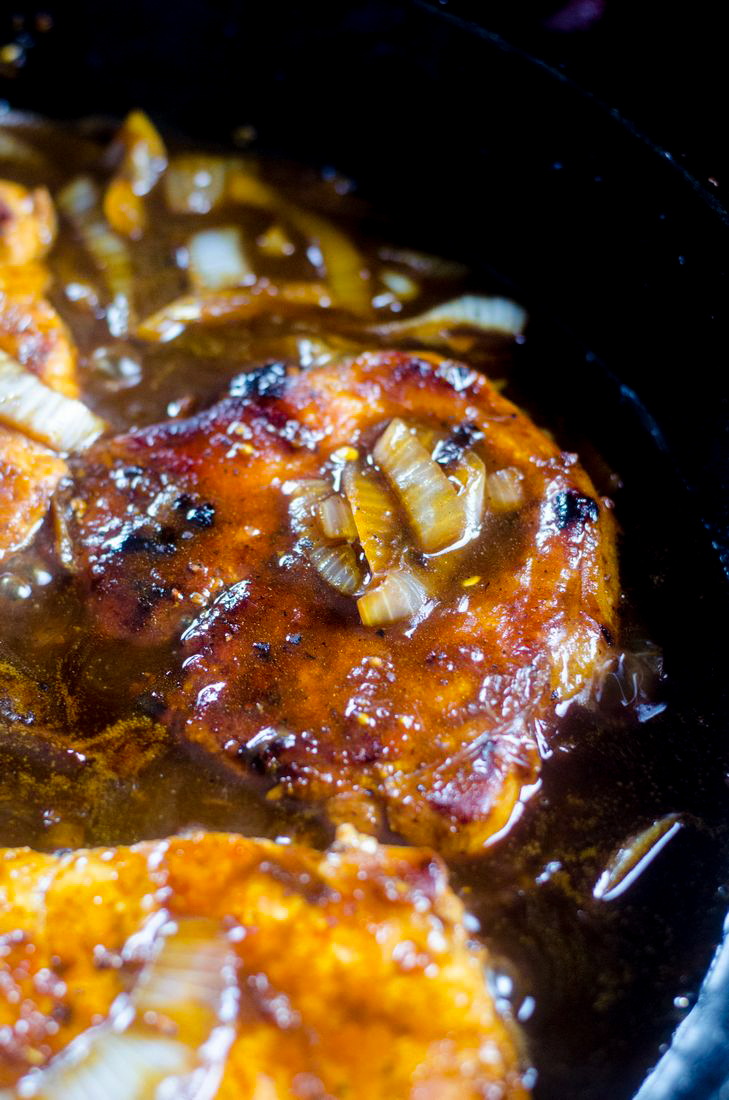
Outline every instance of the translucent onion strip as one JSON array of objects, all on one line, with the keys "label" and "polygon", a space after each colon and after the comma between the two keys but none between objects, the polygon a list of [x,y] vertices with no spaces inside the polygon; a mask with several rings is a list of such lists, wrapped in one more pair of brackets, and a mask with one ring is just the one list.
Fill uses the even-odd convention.
[{"label": "translucent onion strip", "polygon": [[107,322],[111,334],[118,337],[126,335],[133,320],[133,270],[131,256],[126,241],[112,231],[101,213],[99,188],[89,177],[82,176],[77,178],[63,188],[57,196],[58,206],[72,225],[92,259],[95,265],[102,274],[112,299],[106,310]]},{"label": "translucent onion strip", "polygon": [[250,261],[245,253],[240,231],[236,226],[204,230],[196,233],[188,240],[187,249],[189,258],[188,273],[193,290],[218,290],[243,286],[246,281],[255,282],[255,277]]},{"label": "translucent onion strip", "polygon": [[523,332],[527,321],[527,315],[524,309],[509,299],[474,295],[466,295],[444,303],[416,316],[373,327],[373,331],[381,337],[395,338],[402,337],[417,339],[427,342],[438,342],[439,334],[450,329],[464,327],[516,336]]},{"label": "translucent onion strip", "polygon": [[468,451],[457,463],[453,474],[463,487],[461,498],[465,519],[465,534],[467,538],[471,539],[477,536],[481,528],[484,512],[486,485],[487,479],[485,466],[480,457],[474,451]]},{"label": "translucent onion strip", "polygon": [[394,418],[373,449],[375,460],[393,486],[403,504],[423,550],[427,552],[435,552],[458,541],[463,535],[465,527],[464,509],[456,490],[441,468],[402,420]]},{"label": "translucent onion strip", "polygon": [[225,198],[228,170],[228,162],[226,158],[193,154],[178,156],[172,159],[164,178],[164,190],[167,206],[172,213],[181,214],[206,214],[215,209]]},{"label": "translucent onion strip", "polygon": [[613,856],[598,880],[593,890],[594,899],[602,901],[610,901],[620,896],[641,874],[665,846],[683,827],[678,815],[674,813],[657,820],[648,828],[626,841]]},{"label": "translucent onion strip", "polygon": [[523,504],[524,494],[522,483],[523,475],[516,467],[508,467],[489,474],[487,478],[487,493],[491,509],[495,512],[506,512],[515,510]]},{"label": "translucent onion strip", "polygon": [[233,203],[255,207],[273,212],[284,205],[282,198],[273,188],[258,178],[255,167],[240,160],[233,160],[228,162],[228,170],[226,194],[228,199]]},{"label": "translucent onion strip", "polygon": [[142,111],[133,111],[127,116],[111,148],[111,153],[121,158],[116,174],[107,187],[103,202],[103,212],[112,228],[123,235],[135,237],[141,235],[147,224],[147,216],[142,197],[151,191],[166,168],[167,162],[167,153],[161,137],[147,116]]},{"label": "translucent onion strip", "polygon": [[274,258],[283,258],[293,255],[296,250],[296,246],[280,223],[274,222],[257,240],[257,246],[265,255]]},{"label": "translucent onion strip", "polygon": [[439,460],[439,456],[442,446],[446,443],[448,438],[447,433],[442,430],[431,425],[418,425],[411,428],[416,436],[420,441],[428,452],[434,459]]},{"label": "translucent onion strip", "polygon": [[11,129],[4,127],[0,129],[0,161],[11,161],[14,165],[21,164],[43,171],[48,169],[47,159],[33,146],[24,139],[13,133]]},{"label": "translucent onion strip", "polygon": [[265,209],[287,221],[308,240],[310,257],[321,277],[326,280],[335,303],[338,307],[360,314],[370,313],[371,279],[361,254],[349,237],[329,220],[288,202],[254,173],[244,162],[219,158],[184,157],[173,160],[164,180],[168,206],[175,213],[207,213],[225,201]]},{"label": "translucent onion strip", "polygon": [[59,452],[69,453],[86,449],[105,429],[107,425],[81,402],[63,395],[47,386],[0,349],[0,423],[18,430]]},{"label": "translucent onion strip", "polygon": [[325,582],[344,595],[353,595],[361,587],[362,577],[354,548],[348,543],[343,543],[332,546],[321,544],[315,544],[308,550],[308,557],[314,567]]},{"label": "translucent onion strip", "polygon": [[288,202],[239,163],[232,168],[228,184],[228,195],[231,201],[266,209],[278,213],[309,241],[309,254],[321,277],[328,282],[335,305],[358,314],[370,313],[371,279],[362,255],[348,236],[329,220]]},{"label": "translucent onion strip", "polygon": [[420,292],[420,285],[408,275],[392,269],[385,269],[380,272],[380,278],[383,284],[401,301],[409,301],[418,296]]},{"label": "translucent onion strip", "polygon": [[284,205],[284,212],[296,229],[311,242],[321,258],[316,264],[320,276],[326,279],[336,305],[357,314],[368,314],[371,310],[371,279],[361,254],[347,235],[326,219],[293,206]]},{"label": "translucent onion strip", "polygon": [[140,323],[136,333],[141,339],[157,342],[163,342],[178,336],[188,324],[201,323],[209,326],[252,320],[266,313],[287,315],[317,307],[327,307],[331,304],[328,289],[319,282],[295,282],[275,284],[263,279],[250,288],[207,291],[183,296],[170,303]]},{"label": "translucent onion strip", "polygon": [[406,619],[411,619],[420,611],[427,599],[427,593],[424,586],[409,570],[401,569],[387,574],[381,583],[368,591],[358,599],[357,604],[362,623],[366,626],[383,626]]},{"label": "translucent onion strip", "polygon": [[376,574],[385,571],[393,562],[398,542],[399,528],[396,503],[388,489],[383,485],[375,472],[358,468],[352,463],[344,469],[343,484],[352,512],[354,522],[361,545],[371,571]]},{"label": "translucent onion strip", "polygon": [[226,1058],[234,1036],[233,1021],[237,1006],[237,983],[234,958],[229,942],[214,921],[189,919],[172,926],[156,956],[144,965],[137,983],[128,997],[118,997],[106,1022],[80,1035],[42,1071],[29,1072],[13,1089],[0,1092],[1,1099],[33,1097],[42,1100],[156,1100],[163,1096],[212,1100],[218,1088]]},{"label": "translucent onion strip", "polygon": [[465,278],[469,270],[460,262],[449,260],[417,251],[385,245],[378,250],[380,259],[405,266],[420,277],[427,278],[455,280]]},{"label": "translucent onion strip", "polygon": [[331,486],[321,479],[310,479],[284,485],[284,490],[291,493],[289,512],[294,530],[300,537],[300,545],[306,556],[322,578],[336,590],[346,595],[353,595],[361,586],[363,579],[354,548],[347,542],[333,545],[325,539],[319,520],[319,505],[331,495]]},{"label": "translucent onion strip", "polygon": [[318,515],[323,533],[327,538],[354,541],[357,537],[357,530],[350,506],[346,500],[337,494],[333,494],[319,503],[318,508]]}]

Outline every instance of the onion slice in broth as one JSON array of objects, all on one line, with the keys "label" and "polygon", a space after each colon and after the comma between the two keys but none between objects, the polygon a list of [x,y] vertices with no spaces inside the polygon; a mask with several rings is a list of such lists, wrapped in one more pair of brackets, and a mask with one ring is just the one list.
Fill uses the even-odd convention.
[{"label": "onion slice in broth", "polygon": [[165,198],[168,209],[175,214],[204,215],[215,209],[225,198],[228,173],[228,162],[226,158],[202,154],[183,154],[172,159],[164,177],[163,185]]},{"label": "onion slice in broth", "polygon": [[522,334],[527,323],[527,314],[523,308],[509,299],[468,294],[437,306],[419,315],[371,327],[372,332],[382,338],[404,338],[418,340],[424,343],[438,345],[449,343],[441,334],[455,328],[469,328],[487,332],[494,332],[516,337]]},{"label": "onion slice in broth", "polygon": [[395,417],[372,449],[375,460],[393,486],[405,509],[423,550],[429,553],[435,552],[455,543],[463,536],[465,525],[463,504],[454,487],[440,466],[402,420]]},{"label": "onion slice in broth", "polygon": [[345,595],[353,595],[361,587],[363,579],[354,548],[347,542],[333,544],[325,538],[320,522],[319,507],[331,494],[331,486],[322,479],[311,479],[292,483],[285,487],[291,494],[289,509],[293,529],[299,537],[299,547],[323,579],[337,591]]},{"label": "onion slice in broth", "polygon": [[391,493],[380,481],[375,471],[360,469],[353,464],[348,464],[343,473],[343,486],[350,505],[357,533],[370,569],[374,574],[381,573],[393,563],[398,544],[399,525],[396,506]]},{"label": "onion slice in broth", "polygon": [[247,282],[255,283],[255,274],[244,249],[240,231],[237,227],[217,227],[196,233],[188,240],[187,249],[189,258],[188,271],[192,287],[196,290],[216,290],[238,287]]},{"label": "onion slice in broth", "polygon": [[487,491],[490,507],[496,512],[506,512],[513,511],[520,507],[523,501],[524,495],[522,484],[523,475],[516,467],[507,467],[490,473],[487,479]]},{"label": "onion slice in broth", "polygon": [[463,487],[461,498],[465,519],[465,529],[464,534],[469,540],[475,538],[480,531],[483,519],[487,478],[485,466],[480,457],[472,450],[463,455],[455,467],[454,476]]},{"label": "onion slice in broth", "polygon": [[67,397],[46,385],[0,349],[0,422],[19,431],[59,452],[69,453],[85,450],[105,429],[107,425],[80,401]]},{"label": "onion slice in broth", "polygon": [[326,308],[332,304],[328,289],[319,282],[295,282],[275,284],[263,279],[251,287],[213,291],[203,291],[177,298],[140,323],[136,334],[139,338],[153,342],[164,342],[179,336],[187,324],[222,325],[234,322],[250,321],[264,314],[272,315],[305,313],[314,308]]},{"label": "onion slice in broth", "polygon": [[406,619],[412,620],[425,604],[428,597],[425,587],[412,571],[404,568],[387,574],[380,584],[364,593],[357,602],[361,620],[364,626],[382,626]]},{"label": "onion slice in broth", "polygon": [[110,149],[111,156],[120,155],[120,163],[116,174],[107,187],[103,201],[103,211],[112,228],[125,236],[140,237],[149,222],[143,199],[154,187],[167,166],[167,152],[161,137],[147,116],[142,111],[132,111],[125,120]]},{"label": "onion slice in broth", "polygon": [[351,542],[357,538],[357,529],[352,514],[351,508],[347,501],[337,494],[333,494],[319,503],[318,509],[319,519],[323,532],[328,539],[341,539]]},{"label": "onion slice in broth", "polygon": [[133,270],[131,256],[126,241],[111,230],[100,209],[101,197],[98,187],[90,177],[81,176],[67,184],[57,195],[58,206],[74,228],[96,266],[103,275],[112,299],[106,310],[107,324],[112,335],[119,337],[127,334],[133,319]]}]

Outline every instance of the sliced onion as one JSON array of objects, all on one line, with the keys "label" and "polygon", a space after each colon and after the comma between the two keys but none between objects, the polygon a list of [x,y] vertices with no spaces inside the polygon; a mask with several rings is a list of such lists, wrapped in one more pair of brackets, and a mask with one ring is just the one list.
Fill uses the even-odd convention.
[{"label": "sliced onion", "polygon": [[112,155],[119,149],[121,156],[121,162],[118,174],[128,178],[132,184],[135,194],[145,195],[151,192],[167,166],[167,150],[159,133],[147,115],[142,111],[134,110],[126,117],[112,145]]},{"label": "sliced onion", "polygon": [[316,505],[332,493],[331,485],[322,478],[302,478],[286,481],[283,486],[284,494],[291,497],[291,507],[295,507],[295,519],[301,512],[302,517],[306,514],[304,510],[312,505]]},{"label": "sliced onion", "polygon": [[409,268],[418,275],[425,278],[446,279],[454,280],[464,278],[468,273],[467,267],[458,261],[449,260],[413,250],[388,246],[384,246],[379,249],[379,255],[381,259],[389,262],[398,263]]},{"label": "sliced onion", "polygon": [[116,175],[107,188],[104,196],[103,211],[113,229],[126,236],[140,236],[147,224],[147,214],[142,200],[154,187],[167,165],[167,153],[161,137],[147,116],[142,111],[133,111],[126,118],[110,149],[113,158],[119,156],[120,162]]},{"label": "sliced onion", "polygon": [[107,425],[81,402],[63,395],[47,386],[0,349],[0,423],[19,430],[57,451],[69,453],[86,449],[105,429]]},{"label": "sliced onion", "polygon": [[292,255],[296,250],[295,245],[280,223],[273,223],[257,240],[258,247],[265,255],[275,258],[283,258]]},{"label": "sliced onion", "polygon": [[627,840],[612,857],[593,889],[593,895],[596,900],[609,901],[619,897],[639,876],[673,837],[680,831],[682,824],[677,814],[672,813],[656,821],[648,828]]},{"label": "sliced onion", "polygon": [[411,277],[395,270],[389,269],[385,269],[380,272],[380,278],[383,284],[401,301],[410,301],[419,295],[421,289],[418,283],[414,281]]},{"label": "sliced onion", "polygon": [[443,470],[402,420],[394,418],[373,449],[375,460],[393,486],[403,504],[423,550],[434,552],[458,541],[463,535],[465,527],[464,509],[454,487],[448,479]]},{"label": "sliced onion", "polygon": [[131,256],[126,242],[109,228],[101,213],[99,189],[90,178],[85,176],[77,178],[63,188],[57,197],[58,206],[71,223],[91,257],[95,265],[103,275],[112,300],[106,310],[107,322],[111,334],[115,336],[126,336],[132,321],[133,307],[133,270]]},{"label": "sliced onion", "polygon": [[319,506],[331,493],[331,486],[321,479],[310,479],[286,484],[283,490],[291,493],[289,512],[294,530],[300,537],[300,546],[316,570],[325,581],[342,594],[353,595],[361,586],[363,578],[354,549],[349,543],[333,545],[325,539],[319,523]]},{"label": "sliced onion", "polygon": [[401,569],[387,574],[382,582],[374,588],[370,589],[358,599],[357,604],[362,623],[366,626],[381,626],[414,617],[420,610],[428,598],[425,587],[409,570]]},{"label": "sliced onion", "polygon": [[524,493],[522,483],[523,475],[516,467],[507,467],[489,474],[487,478],[487,492],[490,505],[494,512],[505,512],[512,511],[520,507],[524,499]]},{"label": "sliced onion", "polygon": [[13,133],[9,128],[3,126],[0,130],[0,160],[11,161],[15,164],[22,164],[36,169],[47,170],[48,164],[47,159],[32,145],[22,138]]},{"label": "sliced onion", "polygon": [[283,201],[280,195],[271,187],[258,178],[252,165],[242,160],[234,160],[229,162],[226,189],[226,195],[231,202],[266,210],[273,211],[283,205]]},{"label": "sliced onion", "polygon": [[442,342],[441,333],[451,329],[465,327],[517,336],[523,332],[527,319],[526,311],[511,300],[500,297],[487,297],[475,295],[464,295],[416,316],[395,321],[373,327],[373,331],[381,337],[403,337],[417,339],[432,343]]},{"label": "sliced onion", "polygon": [[188,268],[191,284],[195,290],[218,290],[242,286],[247,281],[254,283],[255,277],[250,262],[244,251],[240,230],[235,227],[209,229],[198,232],[189,239],[187,246],[189,259]]},{"label": "sliced onion", "polygon": [[357,537],[357,531],[350,506],[339,494],[333,494],[319,503],[318,508],[318,515],[323,533],[327,538],[354,541]]},{"label": "sliced onion", "polygon": [[62,508],[55,497],[51,502],[50,509],[53,527],[55,552],[60,563],[65,570],[72,573],[77,572],[77,567],[73,541],[70,534],[67,520]]},{"label": "sliced onion", "polygon": [[286,204],[283,208],[291,222],[316,248],[321,259],[316,265],[321,277],[327,279],[336,306],[358,314],[366,314],[371,311],[371,277],[361,254],[347,235],[326,219],[310,212]]},{"label": "sliced onion", "polygon": [[462,456],[455,468],[454,475],[463,487],[461,499],[466,521],[465,537],[472,539],[479,533],[483,519],[486,487],[486,471],[483,461],[475,452],[469,451]]},{"label": "sliced onion", "polygon": [[447,441],[448,437],[447,433],[443,430],[430,425],[418,425],[411,429],[430,455],[437,460],[442,446]]},{"label": "sliced onion", "polygon": [[362,576],[354,549],[350,543],[343,543],[332,546],[327,546],[323,544],[313,545],[308,551],[308,557],[323,580],[336,590],[345,595],[353,595],[362,585]]},{"label": "sliced onion", "polygon": [[231,170],[228,182],[228,196],[233,201],[277,212],[308,240],[311,249],[318,258],[315,264],[321,277],[327,280],[335,305],[359,314],[370,313],[371,279],[362,255],[348,236],[326,218],[287,202],[272,188],[260,180],[241,163]]},{"label": "sliced onion", "polygon": [[188,918],[180,922],[176,932],[166,938],[154,960],[142,973],[133,993],[133,1003],[140,1019],[149,1019],[148,1013],[158,1013],[177,1024],[177,1037],[190,1046],[197,1046],[204,1042],[224,1010],[223,997],[231,983],[231,974],[227,973],[233,964],[230,945],[213,920]]},{"label": "sliced onion", "polygon": [[145,964],[130,995],[116,999],[108,1020],[80,1035],[43,1070],[29,1073],[3,1095],[7,1097],[32,1097],[42,1100],[148,1100],[164,1096],[213,1100],[234,1035],[233,1019],[237,996],[235,961],[229,942],[214,921],[189,919],[167,927],[170,931],[156,956]]},{"label": "sliced onion", "polygon": [[202,292],[184,296],[173,301],[138,325],[137,334],[140,338],[155,342],[163,342],[179,335],[187,324],[200,323],[210,326],[252,320],[264,313],[289,314],[308,310],[314,307],[328,307],[331,303],[327,288],[316,282],[296,282],[275,284],[263,279],[249,288]]},{"label": "sliced onion", "polygon": [[353,463],[344,469],[343,484],[351,509],[358,536],[371,571],[376,574],[385,571],[393,562],[398,541],[399,527],[396,504],[389,490],[382,484],[374,471],[357,468]]},{"label": "sliced onion", "polygon": [[179,214],[206,214],[215,209],[225,198],[228,170],[228,158],[194,154],[178,156],[172,159],[164,178],[164,190],[167,206],[171,212]]}]

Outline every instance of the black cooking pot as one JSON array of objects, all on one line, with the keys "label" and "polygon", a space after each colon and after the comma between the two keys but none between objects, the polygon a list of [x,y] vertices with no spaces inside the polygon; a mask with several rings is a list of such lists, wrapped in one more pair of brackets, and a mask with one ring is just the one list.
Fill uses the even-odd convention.
[{"label": "black cooking pot", "polygon": [[[724,645],[729,557],[729,468],[726,363],[729,235],[726,216],[677,167],[571,84],[498,39],[422,3],[330,3],[241,5],[233,0],[108,4],[49,5],[54,28],[33,33],[26,43],[27,64],[3,93],[14,105],[61,117],[119,113],[141,105],[161,123],[193,136],[226,143],[239,127],[254,125],[259,147],[314,164],[332,164],[350,176],[401,241],[465,260],[493,284],[508,288],[532,309],[531,353],[522,366],[522,388],[533,411],[560,428],[564,442],[589,440],[626,485],[617,498],[625,545],[624,582],[665,653],[667,718],[654,734],[650,722],[635,732],[636,740],[653,738],[651,759],[660,763],[661,744],[688,780],[677,807],[695,821],[674,861],[654,871],[649,895],[628,899],[610,935],[627,973],[624,991],[603,988],[597,961],[592,999],[583,973],[578,997],[563,996],[534,1030],[532,1040],[542,1100],[628,1098],[640,1088],[640,1100],[718,1099],[729,1064],[729,949],[720,953],[702,994],[652,1076],[640,1087],[691,1004],[721,936],[729,845],[726,832],[729,756],[723,733],[729,711]],[[596,763],[618,801],[626,745]],[[646,792],[661,779],[646,773]]]}]

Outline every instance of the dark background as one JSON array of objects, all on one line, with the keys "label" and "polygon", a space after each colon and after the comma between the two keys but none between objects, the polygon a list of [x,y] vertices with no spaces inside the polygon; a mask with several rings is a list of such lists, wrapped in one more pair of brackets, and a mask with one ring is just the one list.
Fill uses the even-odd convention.
[{"label": "dark background", "polygon": [[672,4],[649,0],[549,0],[482,2],[478,0],[452,0],[439,6],[483,25],[559,71],[637,127],[659,147],[671,153],[677,164],[713,193],[725,207],[729,204],[729,134],[726,123],[729,104],[729,73],[721,3]]},{"label": "dark background", "polygon": [[[725,206],[729,205],[729,136],[726,117],[729,100],[729,72],[720,3],[669,4],[655,0],[490,0],[432,0],[433,5],[478,23],[540,59],[617,111],[673,157]],[[109,32],[127,38],[133,26],[140,32],[136,52],[127,54],[130,67],[145,63],[145,31],[153,38],[165,22],[172,54],[176,35],[168,4],[142,0],[100,7],[82,0],[49,0],[47,4],[0,3],[0,47],[20,47],[18,58],[0,53],[0,98],[25,100],[24,87],[37,80],[39,67],[46,65],[53,51],[53,40],[73,23],[75,36],[83,39],[85,22],[90,41],[102,20]],[[261,32],[256,49],[270,50],[271,68],[277,65],[276,29],[285,23],[289,38],[296,37],[304,50],[312,32],[320,36],[328,11],[339,28],[348,21],[352,30],[365,34],[375,25],[380,33],[389,20],[395,33],[402,3],[311,0],[307,3],[180,0],[173,7],[185,26],[199,8],[202,50],[214,50],[232,23],[241,18]],[[57,59],[58,78],[62,79],[63,63]],[[59,89],[62,99],[68,88]]]},{"label": "dark background", "polygon": [[[729,98],[729,72],[720,3],[669,4],[651,0],[455,0],[432,4],[472,20],[549,64],[631,121],[727,205],[729,185],[729,136],[726,117]],[[0,3],[0,47],[18,44],[21,57],[0,63],[0,96],[13,97],[12,85],[38,66],[54,35],[48,24],[62,25],[85,9],[91,21],[95,6],[68,0],[44,4]],[[349,9],[352,24],[366,30],[368,9],[387,8],[396,23],[399,3],[327,3],[318,0],[308,3],[213,2],[199,5],[207,20],[225,22],[232,12],[274,27],[279,20],[299,26],[303,46],[310,26],[329,8],[341,24],[343,10]],[[104,20],[136,21],[140,29],[170,18],[168,5],[133,0],[117,8],[104,6]],[[179,12],[197,7],[194,0],[179,0]]]}]

